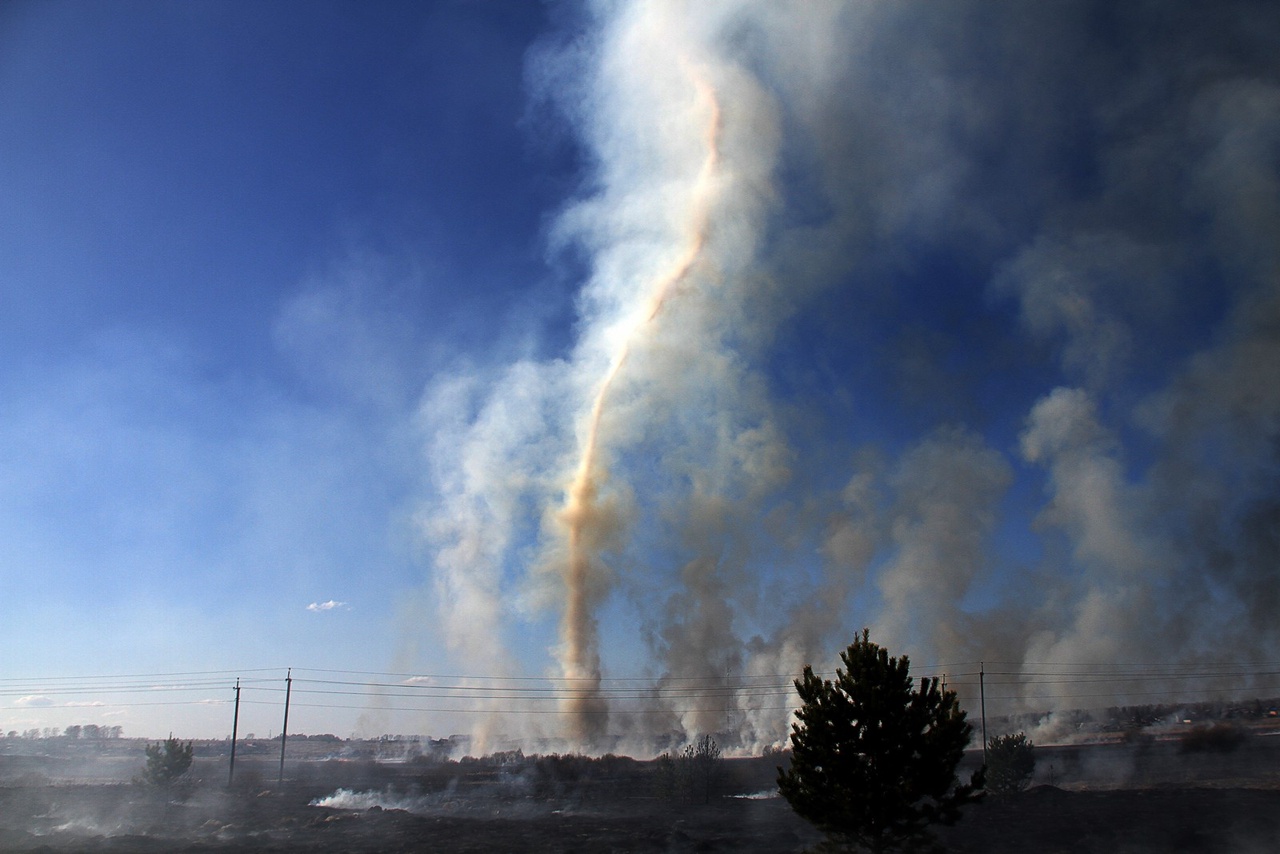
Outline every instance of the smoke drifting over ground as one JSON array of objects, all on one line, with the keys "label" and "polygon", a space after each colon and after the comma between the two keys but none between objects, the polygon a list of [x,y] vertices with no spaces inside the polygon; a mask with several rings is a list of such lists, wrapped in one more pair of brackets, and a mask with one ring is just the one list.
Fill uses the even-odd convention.
[{"label": "smoke drifting over ground", "polygon": [[[782,3],[596,3],[582,28],[550,38],[529,59],[532,88],[575,128],[593,166],[580,194],[554,220],[554,248],[590,259],[570,349],[441,377],[421,404],[435,491],[421,522],[434,564],[430,614],[461,673],[560,678],[562,705],[527,705],[548,714],[508,714],[518,701],[501,699],[480,735],[560,737],[589,750],[717,731],[757,746],[785,738],[788,700],[760,689],[810,663],[825,668],[859,628],[922,666],[998,661],[1029,676],[1045,663],[1275,662],[1280,644],[1280,206],[1280,13],[1270,3],[1184,4]],[[1025,704],[1089,704],[1028,677]],[[1120,684],[1114,702],[1137,697]]]}]

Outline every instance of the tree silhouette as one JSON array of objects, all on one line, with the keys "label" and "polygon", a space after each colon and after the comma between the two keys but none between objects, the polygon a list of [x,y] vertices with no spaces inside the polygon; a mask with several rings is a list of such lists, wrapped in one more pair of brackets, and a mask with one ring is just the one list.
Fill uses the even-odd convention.
[{"label": "tree silhouette", "polygon": [[1033,775],[1036,762],[1033,742],[1028,740],[1025,733],[1021,733],[992,737],[988,742],[986,769],[986,786],[989,791],[1000,794],[1021,791],[1028,786]]},{"label": "tree silhouette", "polygon": [[790,770],[779,769],[778,786],[796,812],[828,835],[835,846],[861,847],[874,852],[892,851],[927,840],[929,824],[954,824],[963,805],[981,797],[982,769],[975,773],[968,784],[961,785],[955,771],[972,732],[953,692],[940,689],[937,679],[924,678],[913,691],[908,657],[894,658],[870,640],[868,630],[840,655],[844,666],[832,681],[818,678],[808,665],[795,685],[803,702],[792,728],[792,760]]},{"label": "tree silhouette", "polygon": [[666,752],[655,760],[655,784],[660,795],[671,798],[687,798],[691,801],[700,800],[704,803],[709,803],[723,771],[723,762],[721,750],[712,736],[703,735],[674,756]]},{"label": "tree silhouette", "polygon": [[684,759],[690,778],[691,793],[695,799],[700,796],[704,803],[710,803],[712,793],[719,779],[722,764],[721,750],[711,735],[704,735],[694,743],[687,746],[684,753]]},{"label": "tree silhouette", "polygon": [[193,744],[189,741],[184,745],[171,735],[165,742],[147,745],[145,749],[147,759],[143,775],[143,781],[157,785],[167,785],[186,773],[192,764],[193,754]]}]

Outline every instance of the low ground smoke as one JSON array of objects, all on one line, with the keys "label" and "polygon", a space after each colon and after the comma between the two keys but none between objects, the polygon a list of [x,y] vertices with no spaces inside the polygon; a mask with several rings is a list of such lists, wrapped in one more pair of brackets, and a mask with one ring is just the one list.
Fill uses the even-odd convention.
[{"label": "low ground smoke", "polygon": [[[985,660],[1012,674],[992,700],[1003,712],[1129,702],[1150,685],[1114,679],[1092,693],[1042,676],[1046,666],[1273,661],[1280,650],[1275,569],[1280,551],[1280,297],[1279,56],[1256,38],[1280,13],[1247,4],[1150,8],[1089,3],[1037,5],[994,16],[984,3],[656,3],[600,4],[576,31],[550,37],[529,58],[531,88],[577,132],[595,170],[549,231],[553,244],[589,259],[573,346],[557,357],[466,369],[439,378],[422,403],[434,469],[421,527],[432,551],[439,630],[460,673],[549,676],[558,707],[510,698],[476,705],[488,734],[602,752],[624,746],[649,752],[713,731],[733,750],[782,743],[790,716],[789,680],[807,663],[825,671],[861,627],[917,663],[965,675]],[[1248,690],[1248,679],[1180,683],[1173,675],[1165,690]],[[550,621],[560,629],[543,656],[526,648]],[[955,681],[970,708],[977,699],[973,677]]]},{"label": "low ground smoke", "polygon": [[312,800],[310,806],[344,810],[364,811],[372,808],[401,810],[421,814],[425,814],[440,808],[450,798],[450,794],[441,793],[428,796],[398,793],[389,790],[377,791],[357,791],[340,788],[330,795]]}]

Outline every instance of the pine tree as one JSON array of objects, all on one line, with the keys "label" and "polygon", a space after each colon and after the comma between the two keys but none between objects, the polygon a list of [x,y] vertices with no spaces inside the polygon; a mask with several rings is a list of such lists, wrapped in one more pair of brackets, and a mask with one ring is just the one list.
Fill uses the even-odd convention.
[{"label": "pine tree", "polygon": [[827,834],[835,845],[860,846],[873,852],[893,851],[927,839],[929,824],[954,824],[962,806],[981,797],[982,770],[975,773],[968,784],[961,785],[955,771],[972,732],[953,692],[940,689],[937,679],[922,679],[918,689],[913,690],[908,657],[894,658],[870,640],[868,630],[841,654],[844,669],[837,669],[835,681],[818,678],[808,666],[795,685],[803,702],[792,730],[792,764],[787,772],[779,768],[778,788],[797,813]]},{"label": "pine tree", "polygon": [[1034,773],[1036,761],[1034,753],[1034,744],[1027,738],[1025,733],[1021,733],[992,737],[988,742],[988,755],[986,769],[987,789],[992,792],[1001,794],[1021,791],[1027,788]]},{"label": "pine tree", "polygon": [[186,773],[192,764],[193,756],[193,744],[189,741],[185,745],[171,735],[165,742],[147,745],[145,750],[147,759],[143,775],[144,781],[156,785],[167,785]]}]

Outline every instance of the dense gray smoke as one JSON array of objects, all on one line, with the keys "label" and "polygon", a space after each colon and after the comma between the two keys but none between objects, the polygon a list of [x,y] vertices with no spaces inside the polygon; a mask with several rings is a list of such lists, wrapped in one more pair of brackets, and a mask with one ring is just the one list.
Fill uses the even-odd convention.
[{"label": "dense gray smoke", "polygon": [[423,513],[441,632],[461,672],[559,679],[559,707],[503,699],[486,721],[493,735],[558,737],[582,749],[650,745],[711,731],[751,747],[785,738],[789,698],[769,693],[807,663],[826,669],[859,629],[920,664],[963,669],[996,660],[1026,679],[1007,710],[1129,701],[1141,696],[1122,683],[1090,702],[1031,676],[1046,664],[1265,663],[1280,648],[1280,149],[1280,13],[1271,4],[839,3],[725,1],[597,3],[586,26],[530,56],[530,82],[577,130],[595,168],[583,194],[559,215],[552,238],[589,256],[591,273],[579,296],[576,344],[561,358],[532,357],[498,368],[474,366],[439,380],[422,404],[436,493]]}]

